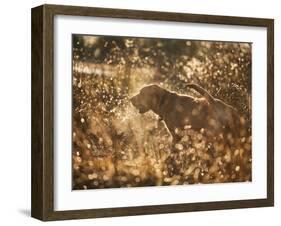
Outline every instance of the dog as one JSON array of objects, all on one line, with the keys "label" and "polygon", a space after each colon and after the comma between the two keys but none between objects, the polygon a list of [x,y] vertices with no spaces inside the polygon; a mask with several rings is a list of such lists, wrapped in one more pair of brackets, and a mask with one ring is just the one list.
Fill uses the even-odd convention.
[{"label": "dog", "polygon": [[149,85],[142,88],[137,95],[133,96],[130,100],[134,107],[138,109],[139,113],[143,114],[150,110],[151,110],[160,117],[160,119],[164,121],[173,139],[173,142],[179,142],[181,138],[176,131],[190,128],[196,131],[202,131],[202,128],[213,135],[229,133],[236,134],[238,129],[237,127],[240,122],[240,118],[237,112],[233,107],[214,97],[206,90],[197,84],[187,84],[187,87],[193,89],[202,95],[202,98],[197,98],[187,95],[181,95],[163,88],[154,84],[153,85]]}]

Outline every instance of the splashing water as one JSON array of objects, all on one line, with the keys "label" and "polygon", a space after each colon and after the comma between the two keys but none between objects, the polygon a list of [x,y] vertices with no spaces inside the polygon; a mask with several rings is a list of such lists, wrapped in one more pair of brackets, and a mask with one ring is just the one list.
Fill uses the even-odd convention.
[{"label": "splashing water", "polygon": [[[187,91],[184,83],[193,82],[199,83],[216,96],[236,107],[250,122],[251,107],[249,103],[251,98],[250,80],[251,63],[250,59],[251,49],[249,44],[243,45],[234,43],[208,42],[179,42],[174,44],[176,51],[165,52],[168,44],[164,41],[148,41],[144,39],[130,39],[125,42],[124,47],[120,48],[120,40],[105,40],[94,38],[91,43],[84,46],[74,46],[73,93],[73,189],[111,188],[163,185],[178,185],[200,183],[214,183],[251,181],[251,127],[240,137],[236,139],[231,138],[231,145],[222,137],[214,137],[211,141],[204,130],[197,132],[189,128],[176,131],[183,137],[178,143],[172,145],[172,139],[164,123],[151,111],[141,115],[130,103],[129,98],[145,85],[151,83],[157,83],[164,87],[182,94],[197,95]],[[198,49],[192,54],[180,51],[187,46]],[[105,47],[110,54],[102,55]],[[149,42],[149,49],[145,46]],[[95,52],[93,57],[90,52]]]}]

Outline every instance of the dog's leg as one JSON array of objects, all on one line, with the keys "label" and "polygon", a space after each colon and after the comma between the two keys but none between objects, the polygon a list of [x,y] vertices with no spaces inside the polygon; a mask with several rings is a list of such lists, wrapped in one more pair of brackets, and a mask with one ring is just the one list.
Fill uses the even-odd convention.
[{"label": "dog's leg", "polygon": [[175,129],[171,128],[168,127],[166,123],[166,126],[168,130],[172,137],[172,144],[174,145],[179,142],[180,142],[181,138],[178,134],[175,133]]}]

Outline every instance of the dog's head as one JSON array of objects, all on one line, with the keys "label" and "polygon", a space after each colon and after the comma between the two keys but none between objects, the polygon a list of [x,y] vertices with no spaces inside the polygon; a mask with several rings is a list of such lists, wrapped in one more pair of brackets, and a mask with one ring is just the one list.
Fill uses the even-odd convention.
[{"label": "dog's head", "polygon": [[156,112],[159,107],[160,102],[163,97],[163,96],[167,91],[157,85],[150,85],[142,88],[138,94],[134,96],[130,99],[131,103],[138,109],[140,113],[144,113],[150,110],[152,110],[156,113],[158,112]]}]

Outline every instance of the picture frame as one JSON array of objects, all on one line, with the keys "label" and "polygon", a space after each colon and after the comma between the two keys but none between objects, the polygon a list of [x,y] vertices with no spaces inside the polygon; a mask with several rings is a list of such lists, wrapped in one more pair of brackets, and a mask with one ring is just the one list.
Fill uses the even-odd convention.
[{"label": "picture frame", "polygon": [[[32,9],[32,126],[32,164],[31,171],[32,175],[31,206],[31,213],[32,217],[45,221],[75,219],[121,216],[183,212],[259,207],[274,206],[274,19],[269,19],[223,16],[176,13],[100,8],[54,5],[42,5]],[[58,194],[54,194],[57,181],[55,173],[55,164],[56,148],[54,135],[55,131],[55,113],[56,109],[55,100],[56,96],[55,91],[56,84],[55,75],[55,40],[58,29],[55,29],[55,18],[60,15],[64,16],[92,18],[109,18],[111,21],[124,19],[127,24],[131,19],[132,23],[138,21],[142,21],[146,27],[146,22],[152,21],[155,25],[161,22],[163,27],[167,23],[172,23],[193,24],[195,27],[200,24],[206,25],[223,26],[234,26],[251,30],[251,28],[264,28],[266,33],[266,73],[263,75],[266,82],[266,97],[264,97],[266,102],[266,118],[265,122],[266,137],[263,138],[266,144],[265,150],[263,150],[266,157],[265,162],[266,170],[265,174],[266,182],[266,197],[262,198],[247,198],[231,200],[215,201],[185,202],[178,202],[170,204],[136,205],[118,207],[115,206],[103,208],[74,208],[63,210],[55,210],[55,203],[58,198]]]}]

